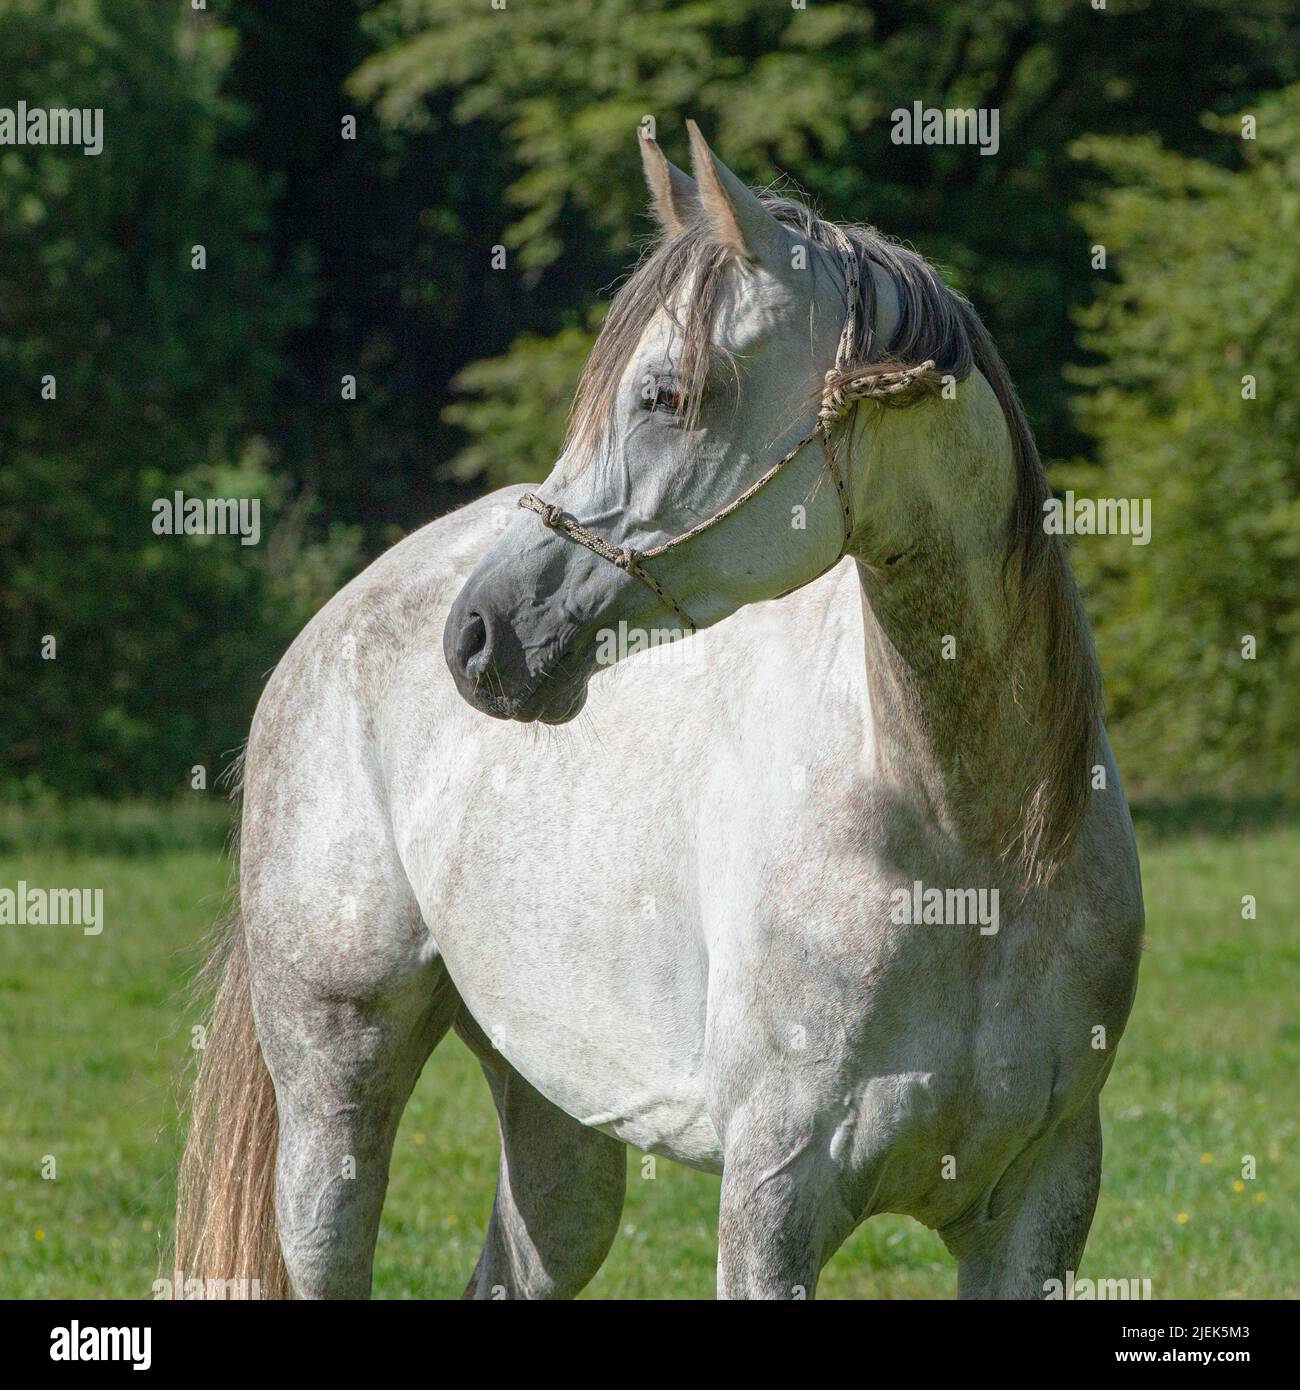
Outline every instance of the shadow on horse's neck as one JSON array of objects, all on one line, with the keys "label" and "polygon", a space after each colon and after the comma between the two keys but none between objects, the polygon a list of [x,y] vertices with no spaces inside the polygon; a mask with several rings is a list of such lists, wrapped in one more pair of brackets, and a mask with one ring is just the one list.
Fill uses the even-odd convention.
[{"label": "shadow on horse's neck", "polygon": [[[998,859],[1010,878],[1026,885],[1050,885],[1072,856],[1074,841],[1088,809],[1101,746],[1101,689],[1090,630],[1060,537],[1044,531],[1043,504],[1052,495],[1022,407],[994,345],[972,309],[959,302],[974,371],[953,399],[910,407],[894,416],[894,438],[877,431],[872,466],[878,470],[921,463],[909,474],[913,546],[899,569],[859,561],[867,681],[871,702],[877,778],[967,847]],[[858,532],[870,553],[870,520]]]},{"label": "shadow on horse's neck", "polygon": [[[1074,707],[1050,687],[1063,678],[1052,653],[1057,617],[1050,594],[1029,606],[1017,627],[1016,594],[1003,588],[1004,554],[992,553],[972,563],[950,536],[932,535],[912,574],[901,584],[858,562],[866,670],[873,726],[874,778],[971,851],[1002,863],[1011,877],[1026,882],[1035,879],[1033,855],[1013,852],[1017,845],[1049,850],[1057,836],[1073,837],[1070,796],[1056,797],[1053,788],[1060,777],[1082,778],[1089,769],[1062,760],[1057,711]],[[1093,717],[1085,702],[1078,711],[1083,718]],[[1037,816],[1045,822],[1036,830],[1029,823]]]},{"label": "shadow on horse's neck", "polygon": [[1012,698],[1005,665],[1006,628],[995,635],[985,633],[974,619],[969,575],[935,562],[914,602],[895,604],[882,594],[866,568],[859,564],[866,673],[872,711],[875,776],[914,805],[919,813],[967,846],[996,858],[1013,833],[1013,825],[1041,759],[1041,738]]}]

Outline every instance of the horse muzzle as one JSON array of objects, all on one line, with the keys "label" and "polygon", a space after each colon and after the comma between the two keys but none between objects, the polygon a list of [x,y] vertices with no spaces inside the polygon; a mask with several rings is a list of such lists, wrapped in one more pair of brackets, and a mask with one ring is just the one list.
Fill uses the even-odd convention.
[{"label": "horse muzzle", "polygon": [[543,640],[528,640],[502,604],[494,601],[489,584],[469,582],[454,601],[443,630],[444,657],[460,695],[476,710],[495,718],[528,722],[563,723],[577,715],[585,703],[590,672],[586,663],[578,663],[555,635]]}]

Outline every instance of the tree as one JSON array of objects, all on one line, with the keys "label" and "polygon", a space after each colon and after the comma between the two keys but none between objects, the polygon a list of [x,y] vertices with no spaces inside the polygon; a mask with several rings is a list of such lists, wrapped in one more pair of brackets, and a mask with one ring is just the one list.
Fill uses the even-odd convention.
[{"label": "tree", "polygon": [[342,535],[332,551],[292,544],[293,526],[274,542],[243,548],[236,537],[161,537],[153,531],[152,501],[181,490],[258,498],[268,533],[297,502],[273,474],[274,459],[257,437],[257,421],[283,369],[282,343],[310,311],[310,286],[302,275],[271,278],[265,249],[267,190],[246,164],[223,155],[219,142],[240,118],[220,87],[232,44],[229,32],[179,7],[163,16],[146,0],[18,1],[0,12],[0,64],[9,94],[41,108],[103,108],[103,151],[91,157],[70,146],[6,145],[0,152],[0,408],[4,431],[0,471],[0,711],[5,739],[0,778],[7,793],[39,787],[62,792],[166,792],[189,786],[189,768],[204,764],[210,777],[242,739],[262,678],[316,600],[323,570],[333,584]]},{"label": "tree", "polygon": [[[1295,11],[1267,0],[1198,0],[1173,7],[1112,2],[1103,10],[1058,0],[939,6],[916,0],[881,0],[870,7],[817,1],[800,7],[763,0],[558,0],[467,8],[460,0],[388,0],[372,21],[380,50],[362,65],[353,87],[394,124],[425,122],[435,101],[468,133],[490,128],[506,144],[516,167],[502,225],[479,230],[486,243],[502,241],[514,256],[517,312],[548,291],[568,308],[542,331],[581,328],[591,293],[624,271],[649,227],[634,140],[635,126],[649,114],[668,155],[685,161],[684,117],[694,115],[730,166],[759,184],[795,173],[832,218],[870,221],[931,256],[978,305],[1003,349],[1047,453],[1069,455],[1080,448],[1060,370],[1075,352],[1071,313],[1091,289],[1087,244],[1068,211],[1087,177],[1067,150],[1079,134],[1153,131],[1184,153],[1228,155],[1225,142],[1197,122],[1201,109],[1227,111],[1245,93],[1296,79]],[[544,390],[530,395],[528,368],[548,384],[556,374],[531,336],[522,362],[491,373],[515,383],[508,409],[532,420],[529,458],[504,458],[481,436],[453,465],[461,472],[495,456],[491,481],[536,476],[535,459],[555,451],[563,425]],[[918,101],[929,106],[985,107],[999,111],[1000,147],[993,157],[968,147],[893,143],[891,113]],[[472,431],[492,425],[496,411],[454,417]],[[572,336],[557,343],[557,363],[572,357]],[[460,377],[470,390],[481,376]]]},{"label": "tree", "polygon": [[[1096,442],[1097,463],[1062,469],[1060,482],[1090,496],[1150,500],[1151,542],[1135,547],[1127,536],[1079,537],[1073,563],[1086,583],[1100,641],[1120,755],[1150,785],[1239,790],[1293,784],[1300,769],[1300,403],[1294,388],[1295,363],[1300,359],[1300,273],[1294,253],[1300,219],[1300,85],[1210,126],[1238,143],[1241,163],[1235,171],[1176,155],[1147,137],[1083,140],[1076,150],[1113,184],[1080,211],[1093,242],[1107,248],[1110,274],[1081,318],[1085,342],[1101,360],[1080,373],[1079,420]],[[1257,138],[1242,138],[1246,116],[1257,122]]]}]

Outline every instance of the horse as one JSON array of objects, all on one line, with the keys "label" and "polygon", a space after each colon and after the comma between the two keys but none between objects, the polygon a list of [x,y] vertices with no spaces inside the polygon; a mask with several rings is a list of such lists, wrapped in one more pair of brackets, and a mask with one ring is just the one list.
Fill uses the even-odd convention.
[{"label": "horse", "polygon": [[748,188],[689,124],[691,175],[641,133],[641,153],[660,236],[616,295],[581,378],[562,451],[540,493],[505,487],[409,535],[334,596],[294,642],[263,690],[245,753],[237,910],[209,967],[219,981],[180,1173],[175,1260],[185,1277],[256,1280],[263,1296],[367,1297],[397,1122],[428,1056],[453,1029],[481,1063],[499,1118],[501,1167],[484,1246],[464,1296],[480,1299],[574,1297],[602,1265],[621,1220],[629,1146],[719,1176],[717,1291],[722,1298],[812,1298],[824,1263],[863,1220],[903,1212],[937,1232],[956,1261],[959,1298],[1035,1298],[1079,1265],[1101,1182],[1100,1096],[1134,1000],[1144,912],[1132,822],[1104,725],[1098,661],[1062,540],[1042,523],[1051,491],[1011,380],[978,314],[920,255],[864,225],[834,225],[792,196]]}]

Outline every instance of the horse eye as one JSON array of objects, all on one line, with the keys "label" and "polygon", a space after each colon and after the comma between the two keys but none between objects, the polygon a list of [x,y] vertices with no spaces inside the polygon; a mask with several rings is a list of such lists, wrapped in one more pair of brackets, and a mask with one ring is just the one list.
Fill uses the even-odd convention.
[{"label": "horse eye", "polygon": [[670,379],[663,379],[656,384],[655,392],[650,404],[650,409],[680,416],[684,411],[684,398],[676,382]]}]

